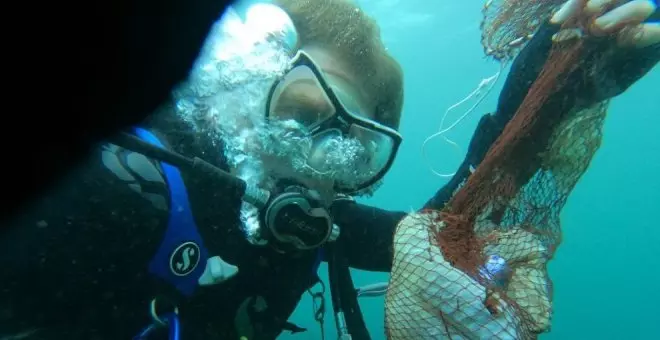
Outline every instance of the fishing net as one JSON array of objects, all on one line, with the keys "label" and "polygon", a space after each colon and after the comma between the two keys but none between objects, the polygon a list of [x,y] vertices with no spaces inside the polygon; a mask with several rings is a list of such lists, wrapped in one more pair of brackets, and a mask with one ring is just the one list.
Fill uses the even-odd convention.
[{"label": "fishing net", "polygon": [[482,33],[481,41],[485,54],[501,61],[508,61],[515,56],[524,45],[532,38],[534,34],[553,11],[567,0],[539,0],[535,1],[525,0],[488,0],[482,10],[483,19],[480,28]]},{"label": "fishing net", "polygon": [[[393,266],[386,301],[386,330],[388,339],[533,339],[550,328],[552,311],[552,285],[546,267],[561,241],[560,212],[574,186],[585,171],[600,144],[607,103],[558,112],[542,109],[547,100],[564,85],[568,76],[577,70],[586,49],[580,38],[554,43],[546,63],[517,111],[476,169],[456,191],[444,209],[410,215],[400,223],[395,233]],[[486,53],[503,62],[509,61],[540,25],[539,19],[547,20],[563,1],[490,0],[484,11],[483,40]],[[585,27],[576,20],[565,24],[571,27]]]}]

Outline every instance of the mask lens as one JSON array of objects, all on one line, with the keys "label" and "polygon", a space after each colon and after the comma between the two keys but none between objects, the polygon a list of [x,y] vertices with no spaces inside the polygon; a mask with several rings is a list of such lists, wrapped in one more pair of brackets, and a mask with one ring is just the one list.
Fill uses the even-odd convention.
[{"label": "mask lens", "polygon": [[271,97],[268,117],[284,120],[293,119],[307,128],[311,128],[332,117],[337,112],[335,108],[312,71],[309,67],[303,65],[295,67],[287,73],[275,88]]},{"label": "mask lens", "polygon": [[385,134],[356,124],[352,124],[349,131],[349,136],[358,140],[365,149],[365,153],[369,156],[362,165],[363,169],[362,170],[369,173],[371,178],[382,171],[388,164],[395,151],[395,141],[389,136]]},{"label": "mask lens", "polygon": [[337,186],[350,191],[362,189],[364,185],[385,169],[395,151],[395,141],[389,136],[352,123],[349,129],[349,133],[345,136],[337,129],[326,130],[314,136],[314,143],[308,161],[309,166],[320,173],[330,172],[340,174],[335,178]]}]

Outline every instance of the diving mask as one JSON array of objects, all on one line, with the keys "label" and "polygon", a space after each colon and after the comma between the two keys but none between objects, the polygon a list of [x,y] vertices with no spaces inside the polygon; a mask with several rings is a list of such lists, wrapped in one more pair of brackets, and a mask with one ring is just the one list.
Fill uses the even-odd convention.
[{"label": "diving mask", "polygon": [[336,180],[334,186],[337,192],[349,194],[358,192],[370,187],[381,179],[388,171],[394,160],[402,139],[398,132],[369,118],[368,114],[350,94],[343,90],[341,80],[324,74],[305,51],[299,51],[292,60],[289,70],[271,87],[266,106],[266,115],[268,119],[295,120],[306,128],[312,138],[312,150],[307,161],[309,166],[319,172],[324,172],[328,152],[343,152],[343,150],[332,150],[332,140],[337,137],[350,138],[358,142],[364,149],[364,155],[356,165],[358,175],[351,181]]}]

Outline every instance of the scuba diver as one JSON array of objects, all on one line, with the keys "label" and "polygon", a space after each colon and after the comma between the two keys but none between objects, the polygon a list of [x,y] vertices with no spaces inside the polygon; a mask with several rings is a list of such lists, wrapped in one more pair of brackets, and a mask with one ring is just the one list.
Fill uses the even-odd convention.
[{"label": "scuba diver", "polygon": [[[241,98],[246,113],[229,122],[218,121],[209,102],[191,100],[211,96],[193,96],[186,85],[176,91],[175,100],[142,124],[121,133],[98,147],[89,160],[14,220],[1,240],[0,338],[47,339],[159,339],[171,334],[169,339],[274,339],[284,330],[301,333],[304,329],[287,321],[303,294],[318,281],[316,270],[320,261],[329,261],[330,285],[339,334],[357,339],[368,339],[347,267],[386,272],[391,268],[393,230],[408,212],[391,212],[357,203],[350,197],[373,190],[391,166],[401,140],[398,129],[403,98],[401,69],[381,45],[376,24],[350,2],[344,0],[318,1],[276,0],[297,31],[295,42],[286,44],[292,51],[283,71],[260,77],[256,82],[225,90],[229,95],[245,89],[257,97]],[[527,80],[536,76],[548,50],[527,48],[517,59],[501,95],[497,114],[484,116],[471,143],[466,161],[452,181],[427,203],[425,208],[440,208],[468,173],[464,170],[476,165],[525,96]],[[564,94],[569,102],[619,94],[652,68],[659,59],[657,44],[625,52],[628,68],[609,71],[617,85],[614,92],[600,92],[602,83],[581,84]],[[528,45],[538,47],[556,27],[550,25]],[[281,17],[281,12],[266,5],[261,16]],[[204,125],[222,128],[203,130]],[[265,131],[264,125],[276,127]]]}]

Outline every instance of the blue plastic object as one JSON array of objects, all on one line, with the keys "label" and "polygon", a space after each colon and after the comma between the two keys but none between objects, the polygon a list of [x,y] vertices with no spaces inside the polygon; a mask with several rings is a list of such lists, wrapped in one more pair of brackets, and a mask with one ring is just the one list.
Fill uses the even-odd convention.
[{"label": "blue plastic object", "polygon": [[511,271],[505,259],[497,255],[489,255],[483,267],[481,268],[480,273],[486,280],[495,285],[501,287],[505,287],[508,283]]}]

